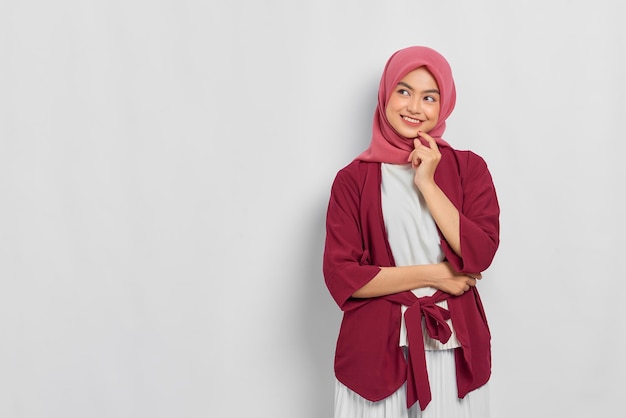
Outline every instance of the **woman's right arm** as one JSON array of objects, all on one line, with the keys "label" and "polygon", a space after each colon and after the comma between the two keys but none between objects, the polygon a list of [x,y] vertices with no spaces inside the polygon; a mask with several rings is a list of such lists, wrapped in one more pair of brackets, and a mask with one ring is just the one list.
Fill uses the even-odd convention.
[{"label": "woman's right arm", "polygon": [[453,270],[449,263],[444,262],[437,264],[433,264],[395,267],[381,267],[379,273],[363,286],[351,295],[356,298],[369,298],[387,295],[425,287],[433,287],[456,296],[461,295],[471,287],[476,285],[477,279],[481,278],[481,274],[474,274],[470,276],[463,273],[458,273]]}]

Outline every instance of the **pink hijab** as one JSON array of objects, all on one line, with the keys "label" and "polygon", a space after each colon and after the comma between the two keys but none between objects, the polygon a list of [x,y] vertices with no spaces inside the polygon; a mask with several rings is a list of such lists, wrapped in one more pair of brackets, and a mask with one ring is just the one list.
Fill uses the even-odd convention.
[{"label": "pink hijab", "polygon": [[432,74],[436,81],[441,95],[439,122],[429,133],[436,141],[438,145],[449,145],[441,138],[446,126],[445,121],[452,111],[455,105],[456,97],[455,87],[450,66],[443,56],[431,48],[420,46],[413,46],[395,52],[389,59],[385,67],[381,78],[378,95],[378,102],[373,121],[372,138],[369,148],[359,155],[356,159],[358,160],[399,164],[406,164],[410,152],[414,149],[413,140],[405,138],[398,134],[388,122],[385,113],[387,101],[400,80],[411,71],[423,66]]}]

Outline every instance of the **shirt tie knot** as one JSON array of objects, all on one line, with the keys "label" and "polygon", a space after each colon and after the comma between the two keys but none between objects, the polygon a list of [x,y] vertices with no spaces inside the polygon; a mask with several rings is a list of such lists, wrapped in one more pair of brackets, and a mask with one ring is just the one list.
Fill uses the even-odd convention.
[{"label": "shirt tie knot", "polygon": [[432,399],[427,370],[422,327],[422,316],[424,320],[424,324],[428,335],[444,344],[449,340],[452,334],[452,330],[446,321],[451,318],[450,312],[436,303],[447,299],[450,295],[439,290],[431,296],[418,298],[411,292],[405,292],[388,296],[387,298],[408,307],[404,315],[407,334],[408,349],[407,356],[407,409],[419,401],[420,407],[423,411]]}]

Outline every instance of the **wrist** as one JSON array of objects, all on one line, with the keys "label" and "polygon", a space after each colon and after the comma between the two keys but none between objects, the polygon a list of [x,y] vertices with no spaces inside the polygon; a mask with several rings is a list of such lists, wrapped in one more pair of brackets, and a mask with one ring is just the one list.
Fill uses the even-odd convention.
[{"label": "wrist", "polygon": [[415,184],[418,188],[422,194],[427,194],[432,192],[436,190],[438,187],[433,178],[424,179],[420,179],[416,178],[415,180]]},{"label": "wrist", "polygon": [[442,262],[437,264],[432,264],[428,266],[428,270],[424,279],[424,286],[431,287],[435,287],[436,289],[438,283],[442,278],[446,276],[447,271],[446,267]]}]

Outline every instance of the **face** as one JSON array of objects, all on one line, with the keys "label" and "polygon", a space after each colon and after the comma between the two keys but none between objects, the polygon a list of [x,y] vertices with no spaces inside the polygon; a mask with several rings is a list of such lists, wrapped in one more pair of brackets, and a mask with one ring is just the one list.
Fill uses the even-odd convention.
[{"label": "face", "polygon": [[440,111],[440,93],[435,79],[426,68],[421,67],[408,73],[396,86],[388,100],[385,112],[388,121],[398,134],[406,138],[416,138],[419,131],[428,132],[436,126]]}]

